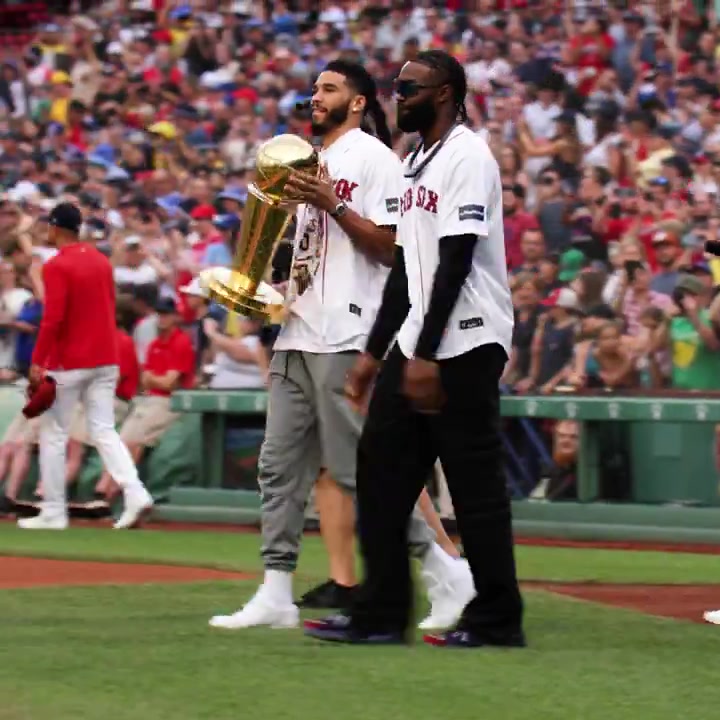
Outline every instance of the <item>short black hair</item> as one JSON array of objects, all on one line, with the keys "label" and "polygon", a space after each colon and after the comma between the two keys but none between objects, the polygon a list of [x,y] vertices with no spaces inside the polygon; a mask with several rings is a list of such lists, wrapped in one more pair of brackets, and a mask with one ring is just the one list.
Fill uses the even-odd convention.
[{"label": "short black hair", "polygon": [[116,300],[116,323],[119,328],[127,333],[131,333],[137,317],[132,308],[133,295],[125,293],[118,293]]},{"label": "short black hair", "polygon": [[[330,62],[323,71],[335,72],[344,76],[348,84],[356,93],[366,98],[366,109],[364,115],[364,130],[378,138],[388,147],[392,147],[392,138],[384,111],[378,100],[377,87],[374,79],[361,63],[339,59]],[[365,122],[371,120],[372,124]]]},{"label": "short black hair", "polygon": [[443,84],[448,83],[452,89],[456,115],[463,122],[468,121],[468,116],[465,101],[468,91],[466,74],[464,68],[456,58],[442,50],[427,50],[419,53],[414,61],[438,71],[441,75]]}]

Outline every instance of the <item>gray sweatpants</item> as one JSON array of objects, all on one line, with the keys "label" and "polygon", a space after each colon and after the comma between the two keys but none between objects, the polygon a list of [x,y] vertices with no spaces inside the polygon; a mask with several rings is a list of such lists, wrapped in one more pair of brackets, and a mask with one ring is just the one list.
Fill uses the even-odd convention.
[{"label": "gray sweatpants", "polygon": [[[319,354],[296,351],[276,351],[270,365],[269,397],[265,435],[259,458],[259,481],[262,497],[262,555],[265,568],[290,572],[295,571],[304,525],[305,507],[321,468],[325,468],[341,487],[355,494],[356,452],[364,418],[352,409],[344,395],[345,380],[359,353],[353,352]],[[422,557],[434,540],[434,534],[416,508],[408,528],[408,538],[411,554]]]}]

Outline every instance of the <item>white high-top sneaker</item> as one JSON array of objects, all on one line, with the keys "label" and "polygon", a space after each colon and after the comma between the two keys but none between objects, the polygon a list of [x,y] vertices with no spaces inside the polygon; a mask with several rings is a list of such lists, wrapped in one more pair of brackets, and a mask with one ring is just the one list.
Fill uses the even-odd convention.
[{"label": "white high-top sneaker", "polygon": [[704,620],[709,623],[717,625],[720,625],[720,610],[713,611],[706,611],[703,615]]},{"label": "white high-top sneaker", "polygon": [[421,574],[431,605],[430,614],[418,626],[422,630],[445,629],[453,626],[458,622],[465,607],[475,595],[475,590],[473,580],[468,563],[463,559],[455,559],[453,563],[454,567],[437,574],[423,567]]},{"label": "white high-top sneaker", "polygon": [[124,509],[120,517],[113,527],[115,529],[130,529],[134,527],[152,510],[154,503],[152,497],[142,484],[124,491]]},{"label": "white high-top sneaker", "polygon": [[271,597],[265,585],[261,585],[251,600],[242,608],[231,615],[220,615],[212,617],[209,622],[210,626],[216,628],[231,630],[262,626],[267,626],[278,629],[296,628],[299,624],[299,611],[296,605],[292,603],[288,604],[278,602],[275,598]]},{"label": "white high-top sneaker", "polygon": [[29,518],[22,518],[17,521],[17,526],[22,529],[29,530],[64,530],[68,528],[68,519],[66,515],[49,515],[41,513],[39,515]]}]

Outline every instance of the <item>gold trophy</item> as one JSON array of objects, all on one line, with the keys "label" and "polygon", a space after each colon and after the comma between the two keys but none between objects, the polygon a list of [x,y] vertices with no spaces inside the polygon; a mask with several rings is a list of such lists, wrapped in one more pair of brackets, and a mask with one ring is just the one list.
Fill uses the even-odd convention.
[{"label": "gold trophy", "polygon": [[319,168],[319,157],[310,143],[296,135],[284,134],[268,140],[259,147],[256,160],[255,182],[249,185],[247,202],[242,216],[241,233],[231,268],[219,267],[209,268],[200,274],[200,282],[211,298],[228,309],[248,317],[275,322],[283,315],[285,301],[282,294],[263,281],[277,245],[284,234],[291,217],[291,211],[285,206],[292,201],[284,193],[284,188],[293,169],[316,175]]}]

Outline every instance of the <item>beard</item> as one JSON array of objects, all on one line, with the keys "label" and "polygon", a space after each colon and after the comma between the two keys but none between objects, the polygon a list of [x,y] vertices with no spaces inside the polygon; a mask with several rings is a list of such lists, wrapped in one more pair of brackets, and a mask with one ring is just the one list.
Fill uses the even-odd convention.
[{"label": "beard", "polygon": [[421,132],[430,128],[435,122],[437,117],[437,113],[435,108],[431,102],[426,102],[407,109],[398,106],[397,115],[397,126],[402,132],[407,133]]},{"label": "beard", "polygon": [[555,449],[553,453],[553,462],[560,468],[567,469],[575,465],[577,461],[577,453],[575,449],[564,446]]},{"label": "beard", "polygon": [[321,122],[312,120],[311,124],[313,135],[321,137],[346,122],[350,112],[350,101],[346,105],[328,110],[324,120]]}]

